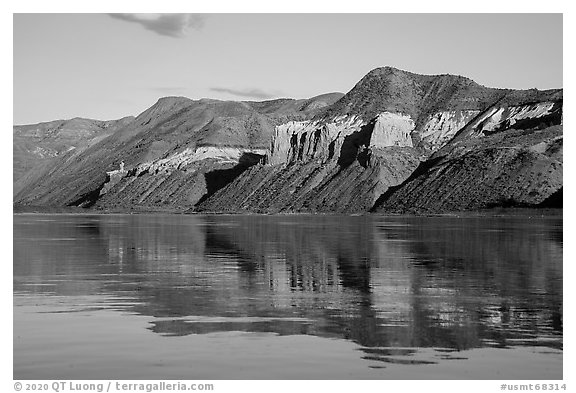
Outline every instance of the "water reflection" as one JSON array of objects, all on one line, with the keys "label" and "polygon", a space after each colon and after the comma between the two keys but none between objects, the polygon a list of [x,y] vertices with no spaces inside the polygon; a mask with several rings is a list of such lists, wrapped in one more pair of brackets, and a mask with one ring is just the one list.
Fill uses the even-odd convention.
[{"label": "water reflection", "polygon": [[54,295],[87,299],[75,309],[110,308],[152,317],[149,330],[167,336],[239,331],[329,337],[351,340],[363,347],[365,359],[383,362],[414,362],[411,348],[433,347],[446,349],[445,359],[459,359],[449,351],[481,347],[538,346],[562,349],[562,217],[530,218],[520,216],[492,217],[261,216],[21,215],[14,216],[14,293]]}]

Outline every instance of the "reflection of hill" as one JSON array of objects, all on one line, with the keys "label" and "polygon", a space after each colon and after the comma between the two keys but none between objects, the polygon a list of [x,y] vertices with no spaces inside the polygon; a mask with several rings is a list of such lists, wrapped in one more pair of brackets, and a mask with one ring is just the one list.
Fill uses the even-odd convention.
[{"label": "reflection of hill", "polygon": [[[461,218],[445,217],[411,217],[404,220],[411,225],[400,227],[393,231],[382,231],[387,238],[409,239],[407,249],[412,259],[412,298],[419,301],[413,305],[414,316],[429,321],[428,332],[432,334],[437,327],[447,327],[452,331],[461,330],[466,341],[459,344],[465,347],[478,345],[481,340],[493,342],[497,345],[506,345],[517,339],[536,344],[536,337],[562,334],[562,244],[550,239],[557,239],[556,233],[562,230],[562,218],[535,219],[521,217],[465,217]],[[439,331],[438,335],[445,336],[445,332]]]},{"label": "reflection of hill", "polygon": [[107,250],[108,244],[100,231],[99,220],[86,217],[79,221],[71,216],[57,216],[45,215],[33,216],[14,216],[14,257],[13,261],[14,291],[20,291],[46,293],[61,295],[96,294],[102,292],[101,277],[115,273],[115,269],[107,264]]},{"label": "reflection of hill", "polygon": [[96,294],[126,299],[128,310],[153,317],[150,329],[160,334],[181,335],[235,330],[347,338],[367,347],[446,347],[462,349],[487,345],[539,344],[542,337],[554,340],[544,345],[561,346],[562,326],[562,247],[556,240],[561,219],[408,217],[278,216],[26,216],[15,216],[14,239],[14,292],[34,292],[75,296]]},{"label": "reflection of hill", "polygon": [[220,226],[215,231],[208,225],[208,251],[243,254],[246,263],[241,266],[246,272],[273,269],[276,261],[281,260],[285,262],[289,271],[291,288],[302,290],[318,291],[340,286],[365,292],[369,290],[369,270],[374,247],[371,243],[371,220],[367,217],[354,217],[320,216],[311,218],[304,216],[220,216],[208,219],[211,224]]}]

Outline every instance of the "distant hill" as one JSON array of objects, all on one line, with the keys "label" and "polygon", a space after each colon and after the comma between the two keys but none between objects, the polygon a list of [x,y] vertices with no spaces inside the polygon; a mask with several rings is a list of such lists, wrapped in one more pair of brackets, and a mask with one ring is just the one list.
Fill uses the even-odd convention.
[{"label": "distant hill", "polygon": [[67,120],[58,120],[39,124],[15,126],[13,128],[13,179],[16,183],[28,172],[36,168],[41,168],[50,161],[72,150],[81,148],[104,138],[130,123],[134,118],[130,116],[118,120],[106,121],[78,118]]}]

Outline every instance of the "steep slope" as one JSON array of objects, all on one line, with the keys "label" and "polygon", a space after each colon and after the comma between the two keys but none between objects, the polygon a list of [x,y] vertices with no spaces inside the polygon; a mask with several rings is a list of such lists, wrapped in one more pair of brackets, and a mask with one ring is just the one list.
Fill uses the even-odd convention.
[{"label": "steep slope", "polygon": [[467,210],[475,210],[501,206],[538,206],[562,188],[562,128],[557,126],[539,130],[533,130],[528,133],[523,130],[487,137],[480,146],[462,151],[455,151],[448,155],[437,157],[425,163],[413,174],[411,178],[396,190],[381,198],[375,211],[401,213],[436,213]]},{"label": "steep slope", "polygon": [[419,126],[432,112],[449,108],[453,110],[480,110],[497,99],[504,94],[503,90],[487,88],[477,84],[468,78],[452,75],[420,75],[390,67],[383,67],[372,70],[357,83],[353,89],[327,111],[325,116],[344,115],[354,114],[366,118],[372,118],[383,112],[396,112],[411,116]]},{"label": "steep slope", "polygon": [[379,196],[390,186],[397,185],[411,173],[419,163],[418,158],[411,149],[391,148],[378,151],[365,151],[362,158],[342,168],[336,161],[326,162],[316,160],[305,163],[297,162],[290,165],[257,165],[244,172],[235,180],[196,207],[196,211],[225,212],[254,212],[267,213],[290,212],[327,212],[358,213],[368,211]]}]

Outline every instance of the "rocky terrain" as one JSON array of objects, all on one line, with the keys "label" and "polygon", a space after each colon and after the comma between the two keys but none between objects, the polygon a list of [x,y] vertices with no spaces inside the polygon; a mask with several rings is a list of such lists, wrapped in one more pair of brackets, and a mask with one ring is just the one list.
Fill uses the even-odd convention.
[{"label": "rocky terrain", "polygon": [[[73,138],[66,139],[61,127],[58,122],[14,127],[14,206],[77,206],[109,211],[152,210],[191,212],[338,212],[437,213],[504,206],[555,207],[562,204],[562,90],[511,90],[486,88],[465,77],[450,75],[419,75],[389,67],[372,70],[348,94],[331,93],[304,100],[282,99],[259,102],[239,102],[173,97],[163,98],[135,118],[127,118],[112,122],[94,122],[92,128],[69,121],[65,128]],[[37,148],[58,152],[40,159]]]}]

